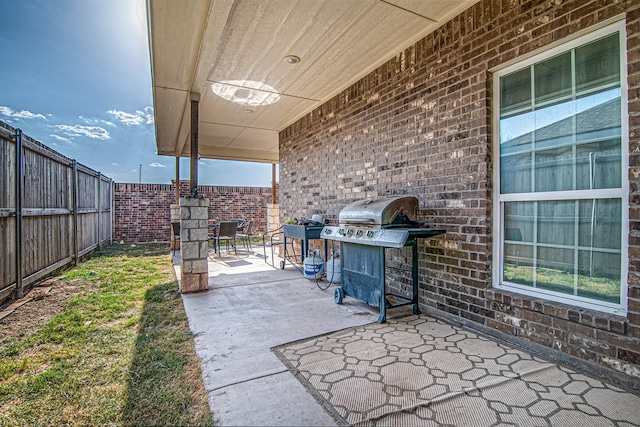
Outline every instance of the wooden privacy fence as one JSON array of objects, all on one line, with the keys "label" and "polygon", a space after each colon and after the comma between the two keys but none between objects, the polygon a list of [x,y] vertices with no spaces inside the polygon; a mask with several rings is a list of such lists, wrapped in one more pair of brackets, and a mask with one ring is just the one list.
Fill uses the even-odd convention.
[{"label": "wooden privacy fence", "polygon": [[22,298],[24,288],[57,269],[73,263],[112,238],[112,180],[95,171],[72,160],[26,136],[20,131],[0,122],[0,219],[0,304],[10,298]]}]

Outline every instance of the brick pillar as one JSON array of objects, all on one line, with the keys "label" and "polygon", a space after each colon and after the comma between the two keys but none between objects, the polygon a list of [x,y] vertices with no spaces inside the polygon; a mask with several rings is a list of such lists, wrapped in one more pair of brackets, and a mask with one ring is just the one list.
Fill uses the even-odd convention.
[{"label": "brick pillar", "polygon": [[[170,223],[176,222],[180,222],[180,204],[170,204]],[[171,250],[178,250],[180,249],[179,245],[179,241],[174,238],[173,230],[171,230],[170,245]]]},{"label": "brick pillar", "polygon": [[[267,230],[272,231],[270,230],[275,230],[280,227],[279,208],[279,204],[275,204],[267,204]],[[276,249],[277,254],[282,257],[282,246],[278,245]]]},{"label": "brick pillar", "polygon": [[273,230],[277,229],[280,225],[279,212],[279,204],[267,204],[267,230]]},{"label": "brick pillar", "polygon": [[180,198],[181,242],[181,273],[180,292],[185,293],[202,291],[208,289],[208,213],[209,199],[196,197],[186,197]]}]

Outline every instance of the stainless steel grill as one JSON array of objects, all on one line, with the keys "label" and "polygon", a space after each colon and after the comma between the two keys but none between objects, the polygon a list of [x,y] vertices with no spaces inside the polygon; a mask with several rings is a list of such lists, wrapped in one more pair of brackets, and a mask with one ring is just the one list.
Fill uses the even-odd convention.
[{"label": "stainless steel grill", "polygon": [[[386,309],[413,304],[413,314],[420,314],[418,306],[417,239],[431,237],[445,233],[445,230],[430,229],[412,219],[416,217],[418,209],[418,199],[411,196],[359,200],[348,205],[339,213],[339,226],[325,226],[320,236],[325,239],[339,241],[341,245],[341,286],[335,289],[334,296],[336,303],[340,304],[345,296],[350,296],[380,308],[379,323],[386,322]],[[413,289],[411,298],[404,296],[386,292],[385,275],[385,248],[401,248],[406,246],[412,246],[412,267]]]},{"label": "stainless steel grill", "polygon": [[423,224],[414,221],[410,218],[415,216],[418,209],[418,201],[416,197],[391,197],[375,199],[366,199],[354,202],[346,206],[339,214],[339,226],[325,226],[322,233],[322,238],[365,245],[399,248],[405,246],[410,237],[415,237],[419,234],[430,234],[431,230],[419,227]]}]

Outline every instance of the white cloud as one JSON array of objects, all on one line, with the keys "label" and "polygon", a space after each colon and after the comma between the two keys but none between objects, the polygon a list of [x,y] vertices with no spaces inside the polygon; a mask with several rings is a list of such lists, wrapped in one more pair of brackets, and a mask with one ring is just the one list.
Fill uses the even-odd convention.
[{"label": "white cloud", "polygon": [[145,123],[148,124],[153,124],[154,122],[154,111],[152,107],[150,106],[148,106],[144,108],[145,120],[146,118]]},{"label": "white cloud", "polygon": [[87,124],[104,124],[110,126],[116,126],[113,122],[101,119],[91,118],[82,115],[78,116],[78,118]]},{"label": "white cloud", "polygon": [[0,106],[0,114],[7,118],[18,119],[16,120],[25,119],[42,119],[47,120],[47,118],[42,114],[33,113],[26,110],[22,110],[18,112],[8,107],[4,106]]},{"label": "white cloud", "polygon": [[63,141],[69,143],[73,142],[70,140],[72,139],[67,138],[54,134],[50,134],[49,136],[54,139],[59,141]]},{"label": "white cloud", "polygon": [[150,164],[149,165],[149,166],[154,167],[158,167],[165,168],[166,166],[160,163],[154,162]]},{"label": "white cloud", "polygon": [[114,166],[119,166],[119,164],[114,162],[111,164]]},{"label": "white cloud", "polygon": [[111,138],[109,132],[105,129],[99,126],[67,125],[56,125],[52,127],[66,135],[72,137],[79,137],[84,136],[93,139],[106,140]]},{"label": "white cloud", "polygon": [[77,117],[79,118],[79,119],[88,124],[97,123],[98,121],[99,120],[89,118],[82,115],[81,115]]},{"label": "white cloud", "polygon": [[153,124],[154,122],[153,111],[152,107],[149,106],[144,108],[144,110],[138,110],[134,113],[125,112],[113,109],[106,112],[113,116],[122,123],[128,126],[136,126],[144,124]]},{"label": "white cloud", "polygon": [[142,117],[135,114],[127,113],[127,112],[112,110],[107,111],[107,113],[112,115],[122,123],[128,126],[140,125],[143,121]]}]

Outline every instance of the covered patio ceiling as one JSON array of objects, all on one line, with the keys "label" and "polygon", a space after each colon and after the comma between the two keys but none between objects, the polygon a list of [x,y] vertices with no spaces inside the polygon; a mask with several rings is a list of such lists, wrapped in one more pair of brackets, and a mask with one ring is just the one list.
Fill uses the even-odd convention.
[{"label": "covered patio ceiling", "polygon": [[479,0],[147,0],[157,148],[158,154],[180,157],[190,156],[190,135],[191,129],[190,98],[199,99],[198,141],[200,158],[278,163],[278,132],[354,83]]}]

